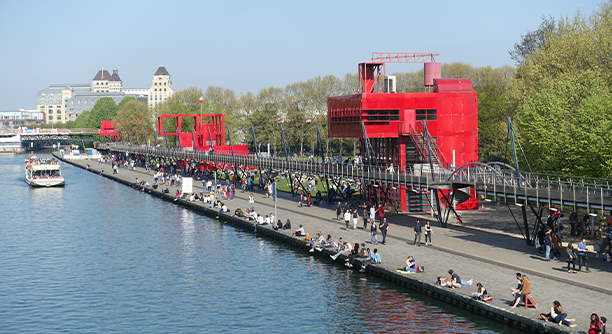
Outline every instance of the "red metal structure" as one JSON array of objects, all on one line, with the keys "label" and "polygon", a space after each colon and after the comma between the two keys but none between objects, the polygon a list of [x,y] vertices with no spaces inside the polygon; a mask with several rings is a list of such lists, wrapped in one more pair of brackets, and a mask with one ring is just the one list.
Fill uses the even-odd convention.
[{"label": "red metal structure", "polygon": [[[471,81],[467,79],[441,79],[439,73],[439,63],[425,62],[432,60],[438,54],[373,53],[372,62],[359,63],[360,90],[357,95],[328,97],[328,136],[339,138],[363,138],[362,121],[372,149],[371,160],[373,165],[386,168],[392,164],[396,170],[410,168],[420,164],[429,164],[424,127],[425,122],[430,136],[432,163],[438,168],[450,169],[468,162],[478,161],[477,93],[473,92]],[[385,62],[396,62],[425,63],[425,82],[426,88],[433,88],[433,93],[393,93],[383,85],[383,77]],[[370,198],[383,198],[403,211],[424,211],[432,209],[435,204],[429,191],[420,189],[409,190],[397,185],[382,185],[366,184],[363,189]],[[456,208],[462,209],[477,208],[477,201],[469,200]],[[362,140],[362,155],[365,150],[366,141]]]},{"label": "red metal structure", "polygon": [[101,128],[99,131],[99,136],[101,136],[109,138],[109,140],[113,142],[117,141],[117,137],[120,137],[118,133],[116,131],[114,125],[114,121],[102,121],[101,124]]},{"label": "red metal structure", "polygon": [[[180,144],[182,149],[189,148],[198,151],[211,151],[211,148],[216,153],[243,155],[249,154],[247,145],[226,145],[225,122],[225,114],[172,114],[170,115],[162,115],[158,117],[158,131],[159,135],[178,136],[181,140],[176,144]],[[184,132],[182,130],[183,123],[185,119],[190,119],[189,123],[193,125],[192,131]],[[170,129],[165,129],[164,123],[167,125],[171,124]]]}]

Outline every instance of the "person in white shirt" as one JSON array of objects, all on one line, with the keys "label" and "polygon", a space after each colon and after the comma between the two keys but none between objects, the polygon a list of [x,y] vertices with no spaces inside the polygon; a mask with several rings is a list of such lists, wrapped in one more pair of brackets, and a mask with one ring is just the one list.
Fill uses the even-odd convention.
[{"label": "person in white shirt", "polygon": [[349,222],[351,218],[351,215],[350,210],[346,210],[344,214],[344,218],[346,226],[346,229],[349,229]]}]

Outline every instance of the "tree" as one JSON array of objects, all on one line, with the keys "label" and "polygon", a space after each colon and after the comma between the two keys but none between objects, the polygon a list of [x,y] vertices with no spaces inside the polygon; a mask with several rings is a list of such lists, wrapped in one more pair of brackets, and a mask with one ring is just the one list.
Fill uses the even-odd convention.
[{"label": "tree", "polygon": [[128,102],[131,101],[138,101],[135,97],[129,96],[124,98],[119,102],[118,107],[118,111],[124,105]]},{"label": "tree", "polygon": [[[608,177],[612,168],[612,161],[609,156],[611,113],[611,63],[612,29],[610,25],[612,18],[612,5],[610,1],[600,5],[599,9],[588,19],[577,12],[575,16],[561,18],[554,28],[547,28],[543,38],[539,40],[537,47],[526,48],[521,55],[521,62],[517,69],[517,74],[508,87],[506,94],[510,108],[516,108],[517,112],[515,120],[517,130],[529,161],[535,171],[543,172]],[[545,22],[543,26],[550,26]]]},{"label": "tree", "polygon": [[74,123],[74,127],[77,128],[86,128],[88,127],[90,122],[89,119],[91,113],[89,110],[85,110],[78,116]]},{"label": "tree", "polygon": [[[146,131],[148,135],[146,139],[151,139],[153,134],[153,116],[146,103],[140,102],[136,99],[131,99],[122,104],[113,120],[115,121],[114,125],[116,130],[130,133],[131,137],[133,143],[145,143],[144,132]],[[134,134],[138,134],[138,138],[133,138]]]},{"label": "tree", "polygon": [[542,16],[542,22],[538,30],[531,32],[531,31],[521,37],[521,41],[514,44],[513,49],[509,51],[510,56],[515,62],[518,67],[529,57],[540,50],[544,47],[548,38],[556,32],[556,24],[554,18]]},{"label": "tree", "polygon": [[108,97],[104,97],[99,99],[93,107],[89,116],[87,119],[88,121],[85,127],[88,128],[100,128],[102,121],[112,120],[115,116],[117,112],[118,108],[116,104],[112,98]]},{"label": "tree", "polygon": [[533,98],[521,105],[516,122],[527,158],[533,169],[541,172],[600,177],[608,177],[612,169],[612,118],[612,94],[604,80],[593,71],[579,75],[573,73],[562,76],[563,80],[545,79],[540,83],[542,87]]}]

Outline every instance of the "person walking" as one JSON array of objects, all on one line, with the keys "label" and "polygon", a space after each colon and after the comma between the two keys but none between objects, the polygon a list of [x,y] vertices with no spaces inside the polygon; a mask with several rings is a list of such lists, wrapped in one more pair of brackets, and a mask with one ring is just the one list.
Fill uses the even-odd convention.
[{"label": "person walking", "polygon": [[300,207],[303,207],[304,195],[303,191],[301,194],[300,192],[300,198],[299,203]]},{"label": "person walking", "polygon": [[338,202],[336,208],[336,213],[337,217],[336,220],[340,220],[340,217],[342,213],[342,211],[340,202]]},{"label": "person walking", "polygon": [[586,273],[590,272],[588,265],[588,253],[586,247],[586,240],[583,238],[581,242],[578,245],[578,251],[579,267],[578,271],[581,271],[581,268],[583,263],[583,261],[586,268]]},{"label": "person walking", "polygon": [[[425,237],[426,245],[432,245],[432,241],[431,237],[433,234],[433,232],[429,221],[427,221],[425,227]],[[428,244],[428,240],[429,238],[429,242]]]},{"label": "person walking", "polygon": [[353,229],[356,230],[359,217],[357,209],[354,209],[352,216],[353,220]]},{"label": "person walking", "polygon": [[250,193],[249,197],[248,201],[249,199],[250,210],[253,211],[254,211],[254,197],[252,193]]},{"label": "person walking", "polygon": [[[568,273],[576,273],[575,267],[575,263],[577,256],[576,254],[572,243],[569,243],[567,246],[567,257],[568,269]],[[570,264],[574,265],[572,270],[570,270]]]},{"label": "person walking", "polygon": [[349,223],[351,216],[350,210],[346,209],[344,213],[344,219],[346,226],[347,231],[349,228]]},{"label": "person walking", "polygon": [[379,204],[377,212],[378,217],[381,224],[385,216],[384,206],[381,204]]},{"label": "person walking", "polygon": [[551,261],[550,256],[550,252],[552,245],[551,233],[551,229],[552,228],[548,227],[545,233],[544,239],[545,247],[545,257],[546,261]]},{"label": "person walking", "polygon": [[363,213],[363,230],[365,230],[367,229],[368,217],[368,213],[366,208],[364,208]]},{"label": "person walking", "polygon": [[378,244],[377,237],[377,227],[376,222],[374,219],[371,223],[371,242],[374,244]]},{"label": "person walking", "polygon": [[418,246],[420,246],[421,240],[421,235],[422,231],[420,223],[420,220],[417,220],[416,224],[414,227],[415,238],[414,241],[414,245],[417,245],[417,238],[418,240]]},{"label": "person walking", "polygon": [[383,238],[382,240],[382,244],[385,245],[386,241],[386,237],[388,228],[388,224],[386,218],[383,218],[383,220],[379,227],[380,230]]},{"label": "person walking", "polygon": [[370,207],[370,216],[369,214],[370,222],[371,222],[375,220],[376,210],[374,205],[373,203]]}]

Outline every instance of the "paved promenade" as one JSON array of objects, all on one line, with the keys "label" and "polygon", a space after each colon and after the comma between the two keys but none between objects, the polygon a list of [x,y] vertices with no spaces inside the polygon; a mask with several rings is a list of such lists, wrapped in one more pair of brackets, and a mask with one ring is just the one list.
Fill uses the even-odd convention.
[{"label": "paved promenade", "polygon": [[[540,312],[548,313],[554,300],[559,300],[569,318],[575,318],[578,328],[573,328],[547,323],[551,332],[563,331],[578,333],[588,331],[590,313],[594,313],[612,319],[612,308],[609,304],[612,296],[612,264],[605,262],[591,254],[589,265],[592,272],[567,273],[564,248],[559,261],[545,262],[542,256],[532,247],[526,245],[507,207],[503,206],[497,211],[494,204],[484,210],[461,212],[465,227],[451,226],[445,229],[437,227],[437,223],[428,214],[410,215],[401,214],[388,217],[390,224],[386,244],[371,245],[369,231],[346,229],[344,222],[335,220],[335,207],[326,205],[300,208],[296,199],[285,193],[279,193],[277,204],[277,218],[283,221],[291,220],[293,229],[298,228],[301,223],[312,236],[319,230],[325,235],[330,234],[336,243],[340,237],[351,243],[366,243],[366,247],[378,249],[383,261],[381,267],[393,272],[404,265],[407,255],[415,256],[417,265],[425,265],[425,273],[412,274],[408,276],[433,284],[438,276],[448,276],[447,271],[451,268],[465,280],[473,279],[474,285],[453,289],[453,293],[468,296],[476,290],[476,283],[481,282],[495,299],[487,305],[521,317],[538,321]],[[515,272],[527,274],[531,280],[532,296],[538,303],[538,309],[520,307],[515,309],[510,308],[511,295],[510,288],[516,287]],[[421,247],[413,246],[414,234],[412,229],[417,218],[424,224],[430,218],[434,229],[433,246],[425,246],[423,234]],[[137,178],[153,184],[153,173],[138,167],[134,171],[120,167],[118,177],[133,182]],[[255,211],[264,215],[274,212],[274,202],[260,192],[255,193]],[[248,194],[238,190],[235,199],[226,203],[231,212],[239,207],[246,211]],[[85,167],[88,163],[94,172],[99,172],[103,167],[107,174],[112,174],[111,166],[93,161],[78,160],[71,163]],[[201,192],[201,183],[194,180],[194,191]],[[522,228],[519,210],[513,207],[514,213]],[[169,187],[172,197],[178,187]],[[331,261],[328,256],[320,258],[325,261]],[[361,217],[357,227],[363,225]],[[383,239],[379,233],[379,242]]]}]

